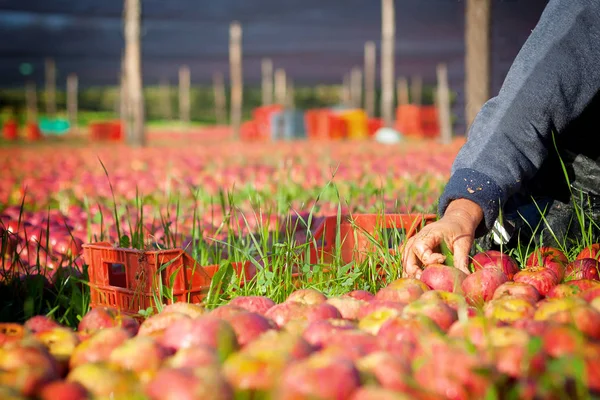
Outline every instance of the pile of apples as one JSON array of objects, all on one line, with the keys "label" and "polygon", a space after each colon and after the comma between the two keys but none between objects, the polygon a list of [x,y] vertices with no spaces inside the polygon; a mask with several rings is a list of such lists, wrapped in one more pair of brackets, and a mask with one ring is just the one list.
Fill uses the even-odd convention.
[{"label": "pile of apples", "polygon": [[35,316],[22,325],[6,324],[0,338],[0,397],[4,399],[226,399],[377,399],[483,399],[495,389],[501,398],[546,399],[574,398],[573,371],[556,371],[556,359],[573,360],[561,365],[578,367],[585,392],[600,392],[600,285],[597,259],[600,254],[600,244],[584,249],[572,263],[556,248],[540,248],[530,256],[522,270],[513,258],[493,250],[473,257],[474,273],[467,275],[450,266],[432,265],[424,269],[420,279],[404,278],[391,282],[375,294],[360,290],[329,298],[315,289],[298,289],[279,305],[264,296],[240,296],[210,311],[199,304],[176,303],[141,321],[109,308],[95,308],[83,317],[76,331],[62,326],[44,316]]}]

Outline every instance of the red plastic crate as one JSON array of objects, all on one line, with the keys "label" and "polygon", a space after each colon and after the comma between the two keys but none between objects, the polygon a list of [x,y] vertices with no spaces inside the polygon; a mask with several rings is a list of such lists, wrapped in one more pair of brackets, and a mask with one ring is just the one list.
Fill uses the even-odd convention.
[{"label": "red plastic crate", "polygon": [[268,141],[271,137],[271,117],[273,113],[283,110],[283,106],[275,104],[277,105],[264,106],[258,107],[254,109],[252,113],[253,119],[256,125],[256,132],[258,140]]},{"label": "red plastic crate", "polygon": [[258,134],[257,127],[255,121],[247,121],[243,123],[242,122],[240,133],[240,139],[244,141],[250,141],[257,140],[258,138]]},{"label": "red plastic crate", "polygon": [[[127,314],[136,314],[141,310],[151,307],[156,308],[156,301],[161,285],[171,288],[175,301],[197,303],[202,301],[210,288],[211,280],[219,269],[219,265],[202,266],[181,249],[146,251],[113,247],[106,242],[83,245],[84,256],[88,269],[91,303],[91,307],[104,306],[114,307]],[[254,270],[250,262],[232,264],[234,272],[242,279],[242,283],[254,277]],[[160,300],[163,304],[169,302],[166,298]]]},{"label": "red plastic crate", "polygon": [[[393,230],[401,230],[406,240],[411,237],[421,228],[437,219],[436,214],[389,214],[385,215],[375,214],[342,215],[339,226],[340,249],[338,253],[344,263],[349,263],[353,261],[361,262],[370,253],[376,251],[377,247],[373,241],[375,241],[381,245],[387,247],[383,242],[383,238],[378,237],[378,232],[384,229]],[[335,256],[336,239],[338,234],[337,225],[338,216],[330,216],[325,219],[314,234],[314,241],[310,248],[310,264],[331,263]],[[395,254],[396,250],[388,248],[389,254]]]},{"label": "red plastic crate", "polygon": [[16,121],[14,120],[7,120],[3,125],[3,135],[4,139],[12,141],[12,140],[16,140],[18,137],[18,125]]},{"label": "red plastic crate", "polygon": [[439,119],[437,107],[433,106],[422,106],[421,108],[420,115],[421,133],[423,137],[432,138],[438,137],[440,133]]},{"label": "red plastic crate", "polygon": [[371,137],[375,136],[376,132],[383,127],[383,119],[379,118],[370,118],[368,121],[368,133],[369,137]]},{"label": "red plastic crate", "polygon": [[123,138],[123,124],[120,120],[113,121],[94,122],[89,125],[90,138],[95,141],[121,141]]}]

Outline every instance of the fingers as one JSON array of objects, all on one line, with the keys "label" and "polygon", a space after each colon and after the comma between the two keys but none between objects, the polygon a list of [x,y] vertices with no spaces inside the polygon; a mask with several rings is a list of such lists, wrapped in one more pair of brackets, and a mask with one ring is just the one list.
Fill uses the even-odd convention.
[{"label": "fingers", "polygon": [[420,268],[419,262],[416,255],[412,250],[414,246],[415,237],[409,239],[406,243],[404,250],[402,254],[403,277],[415,277]]},{"label": "fingers", "polygon": [[442,237],[434,232],[426,231],[421,231],[417,236],[410,238],[406,243],[403,254],[403,277],[419,277],[421,272],[421,265],[427,265],[435,263],[442,263],[446,260],[442,254],[434,253],[433,249],[440,244]]},{"label": "fingers", "polygon": [[456,240],[453,244],[454,267],[462,271],[467,274],[470,274],[469,267],[468,269],[469,261],[469,255],[473,240],[469,237],[464,237]]}]

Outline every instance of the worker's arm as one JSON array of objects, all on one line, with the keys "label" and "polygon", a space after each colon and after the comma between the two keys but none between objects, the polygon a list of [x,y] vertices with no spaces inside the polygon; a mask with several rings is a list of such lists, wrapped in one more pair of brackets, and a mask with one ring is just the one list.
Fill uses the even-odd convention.
[{"label": "worker's arm", "polygon": [[507,198],[520,189],[522,183],[531,179],[536,173],[549,152],[554,151],[552,134],[560,134],[570,121],[578,117],[600,89],[600,2],[593,0],[551,0],[537,25],[515,60],[498,95],[486,103],[477,116],[470,130],[468,140],[454,161],[452,175],[440,200],[439,211],[442,215],[450,201],[459,198],[467,198],[479,204],[484,211],[485,229],[481,229],[476,233],[483,233],[491,228],[498,215],[499,208]]},{"label": "worker's arm", "polygon": [[[439,214],[444,216],[451,201],[458,199],[467,199],[479,206],[483,214],[483,219],[475,232],[462,232],[459,236],[479,236],[490,230],[507,198],[519,190],[522,184],[533,178],[549,152],[553,150],[553,134],[559,135],[569,123],[580,115],[600,89],[600,2],[593,0],[550,0],[537,25],[516,58],[497,97],[487,102],[478,114],[471,127],[467,141],[460,151],[453,165],[451,177],[440,199]],[[424,244],[422,234],[407,242],[404,257],[404,266],[409,275],[414,274],[419,260],[425,264],[439,260],[439,255],[434,254],[425,260],[421,258],[423,251],[414,254],[415,245],[420,248],[427,247],[427,254],[444,239],[448,239],[449,232],[439,231],[435,236],[441,239]],[[468,258],[462,257],[455,257],[455,265],[466,270]],[[443,221],[431,225],[430,233],[446,226]]]}]

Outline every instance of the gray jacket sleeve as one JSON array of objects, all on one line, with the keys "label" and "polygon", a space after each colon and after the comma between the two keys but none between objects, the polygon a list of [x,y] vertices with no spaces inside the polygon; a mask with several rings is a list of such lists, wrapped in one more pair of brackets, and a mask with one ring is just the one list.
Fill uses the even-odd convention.
[{"label": "gray jacket sleeve", "polygon": [[550,0],[537,25],[516,58],[497,97],[491,99],[483,107],[472,124],[466,144],[462,147],[453,164],[451,177],[439,201],[439,214],[443,214],[450,201],[460,198],[469,199],[479,204],[484,211],[484,224],[478,228],[476,235],[480,236],[491,228],[499,213],[500,208],[510,196],[520,190],[522,183],[532,179],[550,151],[554,151],[553,134],[559,135],[569,123],[580,115],[600,89],[600,0]]}]

